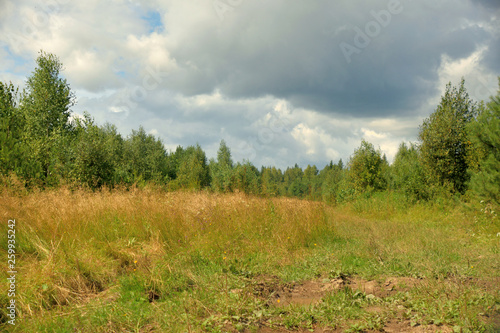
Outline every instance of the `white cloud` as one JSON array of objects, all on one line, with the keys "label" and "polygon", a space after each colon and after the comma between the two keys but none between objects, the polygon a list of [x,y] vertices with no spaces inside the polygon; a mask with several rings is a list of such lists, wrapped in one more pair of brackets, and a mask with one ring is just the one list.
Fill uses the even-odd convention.
[{"label": "white cloud", "polygon": [[496,94],[498,80],[497,79],[498,75],[485,68],[481,61],[482,61],[483,56],[488,50],[488,46],[483,46],[466,58],[461,58],[454,60],[443,54],[440,68],[438,69],[440,86],[443,94],[447,83],[451,82],[453,86],[457,86],[460,82],[461,78],[464,77],[466,86],[470,97],[476,101],[488,100],[489,96]]},{"label": "white cloud", "polygon": [[113,113],[121,113],[126,111],[122,108],[116,107],[114,106],[110,106],[112,107],[109,107],[109,111]]},{"label": "white cloud", "polygon": [[369,129],[363,128],[361,128],[361,132],[362,132],[364,138],[365,138],[369,141],[385,139],[388,137],[387,133],[378,133],[375,131]]},{"label": "white cloud", "polygon": [[101,91],[109,87],[113,87],[117,85],[117,81],[109,66],[109,59],[107,59],[95,51],[89,50],[75,50],[70,57],[71,61],[65,64],[68,78],[74,85],[89,91]]}]

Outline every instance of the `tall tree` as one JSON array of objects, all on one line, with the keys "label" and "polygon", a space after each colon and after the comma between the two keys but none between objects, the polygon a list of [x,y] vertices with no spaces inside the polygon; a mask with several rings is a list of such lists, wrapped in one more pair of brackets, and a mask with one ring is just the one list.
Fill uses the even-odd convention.
[{"label": "tall tree", "polygon": [[302,169],[297,164],[292,168],[287,168],[284,174],[284,187],[285,191],[288,196],[302,197],[307,191],[307,186],[305,186],[302,180],[304,173]]},{"label": "tall tree", "polygon": [[337,202],[337,196],[339,193],[339,189],[340,183],[344,174],[343,165],[341,158],[337,164],[333,164],[333,160],[319,173],[322,177],[321,187],[322,197],[324,201],[331,203]]},{"label": "tall tree", "polygon": [[133,177],[134,181],[153,181],[162,182],[167,174],[167,155],[162,141],[151,134],[147,134],[143,127],[141,125],[138,130],[132,130],[131,134],[124,143],[124,159],[129,166],[129,170]]},{"label": "tall tree", "polygon": [[125,141],[122,136],[118,131],[116,126],[110,123],[105,123],[100,129],[104,136],[104,145],[110,160],[110,162],[114,167],[112,184],[125,183],[130,183],[131,181],[130,175],[128,172],[127,166],[124,160],[125,158]]},{"label": "tall tree", "polygon": [[71,173],[74,179],[87,186],[92,189],[97,189],[104,185],[112,186],[114,172],[116,165],[112,148],[108,143],[108,134],[104,129],[97,126],[92,118],[86,113],[83,119],[76,119],[74,123],[75,127],[76,137],[74,141],[74,161],[72,165]]},{"label": "tall tree", "polygon": [[179,166],[175,181],[173,183],[173,188],[177,188],[179,187],[191,189],[200,189],[210,185],[210,174],[205,153],[198,144],[195,146],[190,146],[182,153],[182,157]]},{"label": "tall tree", "polygon": [[232,186],[231,182],[233,171],[233,162],[231,156],[231,152],[225,141],[221,140],[219,148],[217,155],[217,161],[212,160],[210,164],[210,171],[211,177],[212,187],[215,191],[222,192],[232,191]]},{"label": "tall tree", "polygon": [[451,86],[451,81],[446,87],[446,91],[434,113],[431,114],[429,118],[425,119],[420,129],[419,137],[421,144],[421,155],[424,166],[432,181],[445,186],[450,186],[451,190],[462,193],[466,190],[466,182],[470,179],[467,171],[469,157],[472,146],[469,133],[467,129],[468,124],[477,116],[478,110],[478,104],[471,100],[465,88],[465,81],[462,79],[458,88]]},{"label": "tall tree", "polygon": [[21,139],[24,127],[24,118],[18,107],[18,89],[12,83],[6,84],[0,81],[0,173],[5,175],[9,172],[22,173],[21,169],[22,165],[25,161],[24,155],[25,151],[25,146]]},{"label": "tall tree", "polygon": [[[173,181],[176,179],[179,172],[180,165],[184,157],[186,151],[181,145],[177,146],[175,152],[170,152],[170,153],[167,160],[167,181]],[[173,182],[171,185],[175,185]]]},{"label": "tall tree", "polygon": [[305,194],[311,199],[313,199],[317,198],[320,193],[321,183],[318,175],[319,171],[315,165],[311,166],[312,165],[308,165],[304,171],[303,178],[303,184],[307,189]]},{"label": "tall tree", "polygon": [[66,80],[59,76],[63,68],[59,59],[54,55],[41,51],[36,61],[37,66],[28,79],[22,95],[21,104],[25,119],[24,140],[28,144],[31,161],[38,169],[34,176],[45,182],[57,176],[51,173],[57,168],[57,149],[62,147],[61,138],[67,134],[71,127],[69,120],[71,107],[75,104],[75,98]]},{"label": "tall tree", "polygon": [[248,194],[259,194],[259,172],[257,168],[247,160],[237,164],[234,170],[232,183],[234,184],[234,189]]},{"label": "tall tree", "polygon": [[355,151],[349,162],[349,177],[356,190],[360,192],[384,189],[386,184],[383,173],[384,169],[384,161],[380,150],[376,150],[372,144],[364,140],[362,140],[360,147]]},{"label": "tall tree", "polygon": [[274,167],[261,167],[261,194],[268,196],[275,196],[280,195],[280,188],[282,184],[283,180],[283,176],[281,170]]},{"label": "tall tree", "polygon": [[490,101],[485,109],[479,115],[476,122],[471,123],[472,139],[483,153],[485,158],[480,161],[479,171],[473,174],[471,181],[472,189],[484,199],[493,202],[500,206],[500,76],[499,78],[499,89],[496,96],[490,98]]},{"label": "tall tree", "polygon": [[390,168],[391,178],[391,189],[404,193],[409,199],[413,200],[428,199],[430,195],[429,189],[421,162],[420,156],[420,152],[416,144],[412,143],[408,145],[405,142],[401,143],[397,152],[393,163]]}]

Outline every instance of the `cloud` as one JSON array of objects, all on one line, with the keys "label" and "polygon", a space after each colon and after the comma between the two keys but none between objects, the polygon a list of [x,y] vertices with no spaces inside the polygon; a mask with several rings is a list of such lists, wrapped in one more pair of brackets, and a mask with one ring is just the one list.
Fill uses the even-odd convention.
[{"label": "cloud", "polygon": [[480,4],[488,9],[493,9],[497,11],[499,11],[500,9],[500,4],[498,1],[494,0],[471,0],[475,3],[476,3]]},{"label": "cloud", "polygon": [[500,71],[500,63],[499,59],[500,49],[500,28],[496,37],[497,38],[492,38],[492,41],[488,46],[484,54],[483,62],[488,69],[495,73],[499,73]]},{"label": "cloud", "polygon": [[282,168],[297,163],[322,165],[339,158],[346,160],[364,137],[380,147],[391,160],[401,140],[416,140],[419,125],[435,108],[447,82],[457,84],[464,75],[469,93],[476,100],[486,99],[496,91],[499,72],[500,34],[498,1],[481,0],[427,0],[317,1],[177,0],[142,2],[127,0],[71,2],[59,0],[43,3],[31,0],[13,2],[0,1],[0,76],[21,84],[33,67],[39,49],[58,54],[65,67],[64,75],[78,96],[78,104],[73,109],[78,115],[88,110],[99,123],[112,122],[125,135],[142,124],[148,133],[157,133],[168,149],[200,143],[209,156],[215,156],[220,140],[224,138],[232,149],[234,160],[249,159],[257,165],[276,165]]},{"label": "cloud", "polygon": [[[462,26],[460,16],[451,14],[476,10],[465,2],[456,4],[449,15],[449,7],[433,12],[426,11],[421,5],[401,0],[400,12],[392,15],[388,23],[379,23],[380,13],[388,11],[388,1],[372,1],[368,8],[364,2],[334,3],[319,1],[313,3],[276,1],[271,3],[258,2],[245,2],[225,15],[221,21],[202,6],[195,15],[191,14],[199,3],[173,5],[166,16],[169,52],[179,65],[179,70],[167,86],[187,95],[210,93],[215,89],[232,98],[250,98],[271,94],[276,97],[290,100],[294,105],[329,113],[348,113],[354,116],[381,116],[414,112],[429,93],[437,93],[438,87],[429,87],[428,83],[437,80],[437,72],[443,52],[453,59],[468,57],[488,36],[488,32],[477,25]],[[366,29],[378,25],[379,32],[372,37],[368,36],[367,47],[358,46],[359,54],[353,54],[349,64],[339,45],[344,42],[356,46],[357,30],[367,37]],[[179,17],[187,18],[182,25],[177,23]],[[181,42],[189,38],[189,43]]]}]

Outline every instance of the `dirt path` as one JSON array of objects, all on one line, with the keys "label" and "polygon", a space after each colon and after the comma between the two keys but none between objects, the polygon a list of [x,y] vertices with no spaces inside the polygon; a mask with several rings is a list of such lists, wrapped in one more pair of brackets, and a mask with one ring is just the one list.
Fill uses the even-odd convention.
[{"label": "dirt path", "polygon": [[[382,281],[366,280],[358,278],[339,277],[334,279],[321,278],[314,280],[310,280],[299,283],[281,283],[277,277],[266,276],[257,278],[257,282],[253,286],[253,295],[266,301],[269,306],[284,307],[290,305],[309,306],[322,302],[323,297],[333,291],[349,287],[353,292],[360,291],[364,293],[366,298],[381,299],[422,286],[429,282],[421,279],[406,277],[391,277]],[[385,323],[383,329],[375,331],[367,330],[361,330],[361,332],[401,332],[418,333],[433,332],[452,333],[453,329],[445,325],[414,325],[402,315],[403,309]],[[275,328],[267,327],[265,322],[255,331],[260,333],[293,332],[311,332],[308,328],[291,331],[281,327]],[[363,309],[370,313],[382,313],[390,311],[382,305],[371,305]],[[346,328],[329,329],[315,326],[312,332],[345,332]],[[499,281],[473,281],[474,284],[483,285],[487,288],[490,287],[497,288]],[[495,322],[500,322],[500,318],[490,318]]]}]

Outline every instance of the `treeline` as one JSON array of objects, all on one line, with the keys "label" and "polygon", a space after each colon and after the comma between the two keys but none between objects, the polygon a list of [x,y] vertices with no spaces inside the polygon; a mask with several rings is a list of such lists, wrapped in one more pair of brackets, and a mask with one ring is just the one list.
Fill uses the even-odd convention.
[{"label": "treeline", "polygon": [[107,187],[141,185],[153,183],[171,190],[182,189],[210,189],[217,192],[242,192],[250,194],[270,196],[291,196],[331,202],[343,202],[374,191],[392,190],[401,192],[410,200],[429,200],[439,195],[462,194],[471,189],[484,200],[500,203],[500,90],[487,104],[474,102],[469,98],[462,80],[457,88],[448,83],[445,93],[435,111],[421,124],[418,143],[401,144],[391,166],[384,155],[370,143],[363,140],[345,165],[342,160],[335,163],[331,162],[320,170],[314,164],[303,169],[297,165],[283,171],[271,166],[264,166],[259,169],[247,161],[235,163],[232,159],[230,149],[222,139],[216,159],[207,160],[206,154],[199,145],[178,148],[173,152],[167,152],[162,142],[141,127],[124,138],[112,124],[97,125],[87,113],[83,118],[72,117],[70,109],[75,104],[75,97],[66,80],[59,77],[63,66],[55,55],[40,52],[35,69],[27,80],[26,87],[22,92],[11,84],[0,82],[0,170],[5,183],[14,178],[27,187],[50,187],[69,184],[97,189]]}]

